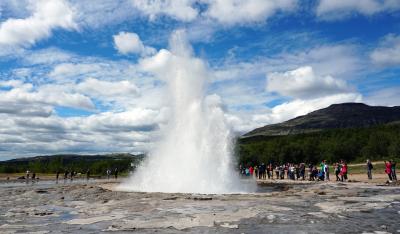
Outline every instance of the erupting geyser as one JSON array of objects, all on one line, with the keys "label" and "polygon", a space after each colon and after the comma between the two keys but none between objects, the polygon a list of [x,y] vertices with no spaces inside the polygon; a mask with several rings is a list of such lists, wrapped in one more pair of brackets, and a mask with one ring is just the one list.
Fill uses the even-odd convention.
[{"label": "erupting geyser", "polygon": [[226,123],[224,113],[221,107],[221,100],[217,95],[205,96],[204,91],[206,79],[209,75],[205,63],[201,60],[193,56],[192,50],[186,39],[184,31],[176,31],[170,38],[170,50],[161,50],[154,56],[141,61],[141,65],[146,70],[154,74],[160,79],[164,80],[168,86],[171,109],[171,116],[163,140],[150,152],[149,156],[137,170],[131,178],[118,187],[122,190],[148,192],[213,193],[229,193],[244,192],[245,188],[241,184],[237,174],[233,169],[232,160],[230,130]]}]

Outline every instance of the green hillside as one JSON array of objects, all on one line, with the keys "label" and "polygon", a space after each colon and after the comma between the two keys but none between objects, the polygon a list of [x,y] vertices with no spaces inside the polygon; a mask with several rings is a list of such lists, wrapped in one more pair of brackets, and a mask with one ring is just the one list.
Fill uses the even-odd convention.
[{"label": "green hillside", "polygon": [[261,162],[292,162],[296,163],[303,162],[311,162],[315,163],[325,159],[332,163],[342,159],[351,162],[361,161],[367,159],[375,160],[396,158],[400,158],[400,122],[393,122],[393,123],[363,128],[332,129],[300,134],[293,134],[277,136],[269,136],[261,135],[249,137],[243,137],[238,140],[236,147],[236,152],[239,164],[258,164]]}]

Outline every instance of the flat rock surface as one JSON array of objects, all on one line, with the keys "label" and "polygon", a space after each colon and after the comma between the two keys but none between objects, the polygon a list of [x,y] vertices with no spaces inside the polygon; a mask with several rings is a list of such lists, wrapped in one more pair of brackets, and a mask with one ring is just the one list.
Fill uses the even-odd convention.
[{"label": "flat rock surface", "polygon": [[260,193],[244,194],[208,195],[202,194],[180,194],[123,192],[114,190],[116,183],[98,181],[96,182],[78,182],[63,184],[41,184],[1,185],[0,190],[0,233],[97,233],[101,232],[120,233],[132,232],[145,233],[159,232],[164,233],[264,233],[268,232],[291,233],[393,233],[400,232],[400,188],[395,186],[381,186],[363,183],[310,183],[288,184],[284,186],[271,184],[269,189],[262,189]]}]

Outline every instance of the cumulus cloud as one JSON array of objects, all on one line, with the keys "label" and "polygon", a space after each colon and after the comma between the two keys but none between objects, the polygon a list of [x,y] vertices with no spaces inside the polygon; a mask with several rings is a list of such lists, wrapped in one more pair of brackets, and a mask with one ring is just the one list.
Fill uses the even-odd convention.
[{"label": "cumulus cloud", "polygon": [[204,13],[206,17],[207,16],[217,20],[223,24],[235,24],[237,23],[242,24],[256,22],[260,22],[265,20],[280,11],[290,11],[295,9],[297,1],[295,0],[271,0],[267,1],[261,0],[214,0],[212,1],[206,1],[209,5],[208,10]]},{"label": "cumulus cloud", "polygon": [[60,28],[68,30],[77,29],[77,25],[74,20],[74,10],[70,7],[68,3],[63,0],[45,1],[47,0],[41,0],[37,1],[33,1],[34,6],[30,17],[22,19],[9,18],[0,25],[0,45],[17,46],[29,46],[34,44],[38,41],[50,37],[53,29]]},{"label": "cumulus cloud", "polygon": [[400,86],[395,86],[393,87],[385,88],[377,90],[367,94],[365,98],[366,103],[373,105],[394,106],[400,106],[400,94],[399,89],[400,91]]},{"label": "cumulus cloud", "polygon": [[399,35],[390,34],[386,36],[385,36],[381,42],[379,46],[379,47],[372,51],[370,55],[372,62],[378,65],[386,66],[399,65],[400,63],[400,37]]},{"label": "cumulus cloud", "polygon": [[308,66],[304,66],[293,70],[281,73],[282,72],[276,72],[267,74],[267,83],[266,90],[270,92],[276,92],[281,95],[290,97],[307,99],[312,98],[334,94],[347,92],[352,91],[348,84],[344,81],[339,79],[335,79],[330,76],[319,76],[315,74],[312,67]]},{"label": "cumulus cloud", "polygon": [[160,111],[148,109],[136,108],[122,112],[105,112],[85,117],[77,117],[63,118],[53,115],[46,117],[33,116],[26,118],[23,116],[9,116],[0,122],[0,148],[8,149],[6,152],[8,155],[17,153],[21,155],[34,154],[50,154],[67,152],[88,153],[127,152],[142,152],[147,151],[151,144],[149,144],[150,139],[157,137],[157,133],[153,131],[158,128],[159,123],[164,121],[163,116]]},{"label": "cumulus cloud", "polygon": [[244,62],[228,62],[215,69],[214,78],[217,80],[240,79],[243,77],[252,77],[266,74],[271,72],[292,70],[304,66],[311,66],[316,73],[322,76],[330,75],[336,77],[351,77],[360,72],[364,66],[363,62],[353,45],[322,45],[314,47],[300,50],[289,53],[285,52],[269,57],[259,58]]},{"label": "cumulus cloud", "polygon": [[102,69],[102,65],[99,63],[86,63],[88,64],[82,63],[59,63],[61,64],[57,64],[49,74],[49,76],[57,79],[61,79],[73,77],[80,77],[81,74],[87,75],[91,75]]},{"label": "cumulus cloud", "polygon": [[151,47],[145,46],[139,37],[136,33],[128,32],[121,32],[118,34],[113,36],[114,44],[116,49],[122,54],[128,54],[132,53],[144,55],[151,55],[155,53],[156,51],[155,49]]},{"label": "cumulus cloud", "polygon": [[102,27],[106,25],[115,25],[134,19],[135,16],[138,15],[138,11],[134,8],[132,4],[132,0],[97,0],[94,5],[92,1],[73,0],[69,0],[74,9],[76,9],[76,22],[80,22],[78,24],[84,28],[91,28],[97,29]]},{"label": "cumulus cloud", "polygon": [[127,96],[127,98],[131,98],[137,96],[139,93],[139,89],[136,85],[129,81],[125,80],[113,82],[108,81],[104,81],[92,78],[88,78],[76,86],[76,90],[82,93],[84,93],[94,97],[101,98],[105,97],[106,98],[113,98],[121,96]]},{"label": "cumulus cloud", "polygon": [[154,20],[161,15],[165,15],[181,21],[192,21],[197,17],[198,13],[197,9],[193,7],[195,0],[132,0],[132,3],[136,9],[137,9],[147,16],[148,16],[150,20]]},{"label": "cumulus cloud", "polygon": [[[0,82],[0,87],[7,87],[7,89],[0,90],[0,94],[2,97],[0,100],[0,106],[3,106],[3,110],[7,107],[9,108],[11,103],[14,109],[23,107],[27,107],[27,109],[31,110],[31,106],[44,106],[46,109],[50,106],[60,106],[71,107],[79,109],[88,110],[94,110],[95,107],[91,100],[86,96],[78,93],[74,93],[56,90],[57,89],[48,88],[40,89],[36,90],[31,83],[24,83],[18,80],[9,80],[11,81]],[[36,113],[36,111],[29,111],[26,113]]]},{"label": "cumulus cloud", "polygon": [[264,114],[259,115],[257,114],[253,116],[253,121],[261,123],[263,122],[266,124],[278,123],[299,116],[304,115],[310,112],[323,108],[327,107],[332,104],[350,102],[362,102],[362,95],[355,93],[342,93],[340,94],[329,95],[312,99],[295,99],[291,101],[283,103],[272,108],[270,113]]},{"label": "cumulus cloud", "polygon": [[400,9],[400,2],[396,0],[361,0],[363,1],[355,0],[334,0],[336,1],[328,0],[320,0],[318,5],[316,11],[317,16],[327,19],[331,20],[340,19],[347,17],[351,15],[351,13],[356,13],[364,15],[369,16],[379,13],[386,12],[392,12],[396,11]]},{"label": "cumulus cloud", "polygon": [[330,95],[311,99],[296,99],[284,102],[271,108],[260,108],[256,111],[229,113],[226,114],[229,122],[236,132],[242,134],[252,130],[256,128],[270,124],[279,123],[308,113],[319,109],[327,107],[332,104],[350,102],[359,102],[363,101],[362,95],[354,92],[355,93],[346,93]]},{"label": "cumulus cloud", "polygon": [[159,111],[154,110],[150,109],[138,108],[133,109],[122,112],[114,113],[116,112],[107,112],[101,113],[97,115],[93,115],[80,120],[84,127],[85,125],[85,129],[98,131],[103,132],[117,132],[142,131],[146,132],[155,130],[158,126],[158,122],[161,121],[159,115]]}]

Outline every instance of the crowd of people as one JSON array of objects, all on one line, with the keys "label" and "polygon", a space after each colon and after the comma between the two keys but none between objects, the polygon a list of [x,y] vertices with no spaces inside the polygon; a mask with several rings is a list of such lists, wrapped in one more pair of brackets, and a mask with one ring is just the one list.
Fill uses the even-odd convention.
[{"label": "crowd of people", "polygon": [[[286,178],[292,180],[306,180],[306,179],[311,181],[330,180],[329,173],[330,168],[327,162],[324,160],[318,165],[302,163],[296,164],[292,163],[276,164],[269,163],[267,166],[264,162],[260,165],[244,167],[240,164],[239,169],[240,173],[244,176],[251,176],[255,177],[259,179],[284,179]],[[345,181],[347,180],[347,164],[343,160],[339,163],[334,163],[334,169],[336,177],[336,180]]]},{"label": "crowd of people", "polygon": [[[73,180],[77,175],[81,176],[79,175],[85,174],[86,176],[86,180],[89,180],[91,175],[90,170],[91,169],[87,169],[85,173],[77,173],[76,171],[65,169],[64,172],[64,182],[69,179],[71,180],[69,181],[73,181]],[[106,171],[107,179],[110,179],[111,174],[113,174],[115,179],[117,179],[119,171],[116,167],[113,171],[113,173],[111,169],[107,169]],[[60,174],[60,173],[59,169],[56,173],[56,181],[58,182]]]},{"label": "crowd of people", "polygon": [[[82,173],[78,173],[77,171],[69,169],[65,169],[63,173],[63,177],[64,183],[68,180],[72,181],[77,177],[82,178],[82,174],[86,177],[86,181],[90,179],[91,175],[90,169],[88,169],[84,172]],[[32,183],[39,181],[39,177],[37,177],[35,172],[26,169],[25,176],[18,177],[19,180],[26,180],[27,183],[31,181],[32,181]],[[107,169],[105,173],[108,180],[112,175],[115,179],[119,179],[118,178],[119,171],[118,168],[114,168],[113,170],[111,169]],[[60,170],[56,170],[56,182],[58,183],[60,179],[60,175],[62,174]],[[9,181],[11,177],[7,177],[7,181]]]},{"label": "crowd of people", "polygon": [[[344,182],[348,180],[348,166],[345,160],[341,160],[330,166],[326,160],[323,160],[319,165],[312,164],[300,163],[296,164],[292,163],[276,164],[269,163],[269,164],[262,163],[259,165],[245,167],[239,164],[239,171],[242,176],[254,177],[261,180],[272,179],[283,179],[298,180],[321,181],[330,181],[330,171],[332,168],[335,175],[335,180],[338,181]],[[386,170],[385,171],[389,177],[389,181],[397,180],[395,169],[396,163],[392,160],[385,163]],[[368,179],[372,179],[372,175],[373,165],[370,160],[367,160],[366,167]]]}]

